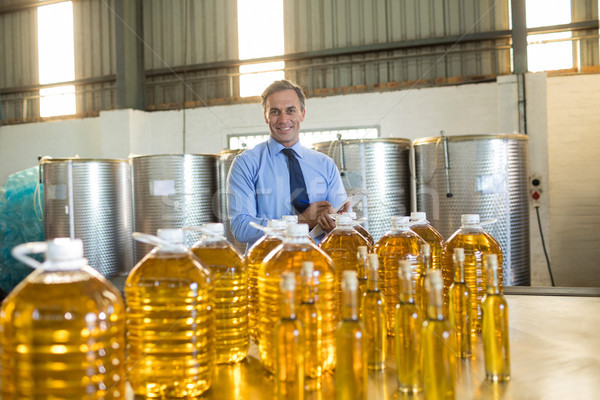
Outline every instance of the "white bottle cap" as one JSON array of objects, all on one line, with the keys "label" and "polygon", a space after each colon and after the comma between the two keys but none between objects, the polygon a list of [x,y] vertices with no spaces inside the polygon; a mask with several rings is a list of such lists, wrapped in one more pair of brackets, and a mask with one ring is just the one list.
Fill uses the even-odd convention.
[{"label": "white bottle cap", "polygon": [[61,261],[78,260],[83,258],[83,243],[81,239],[59,238],[48,240],[48,246],[46,254],[46,259],[49,261]]},{"label": "white bottle cap", "polygon": [[484,257],[485,265],[485,269],[488,270],[498,270],[498,264],[497,255],[495,254],[485,254]]},{"label": "white bottle cap", "polygon": [[185,233],[183,229],[158,229],[157,234],[159,238],[172,244],[183,245],[185,241]]},{"label": "white bottle cap", "polygon": [[429,290],[433,290],[437,289],[441,290],[443,286],[441,271],[440,269],[435,269],[427,272],[426,278],[428,285]]},{"label": "white bottle cap", "polygon": [[431,248],[430,244],[426,243],[425,243],[421,245],[421,251],[424,256],[430,256],[431,254]]},{"label": "white bottle cap", "polygon": [[477,214],[463,214],[461,217],[461,224],[464,225],[478,225],[480,222],[480,216]]},{"label": "white bottle cap", "polygon": [[353,225],[353,221],[349,216],[341,214],[337,214],[339,215],[336,215],[336,225],[343,226],[351,226]]},{"label": "white bottle cap", "polygon": [[283,215],[281,219],[285,222],[288,223],[297,223],[298,221],[298,216],[296,215]]},{"label": "white bottle cap", "polygon": [[300,236],[307,236],[309,231],[308,228],[308,224],[300,223],[296,223],[294,224],[288,224],[286,232],[287,236],[299,237]]},{"label": "white bottle cap", "polygon": [[352,219],[353,220],[354,220],[358,217],[357,216],[356,212],[352,211],[348,211],[346,212],[345,212],[341,215],[346,215]]},{"label": "white bottle cap", "polygon": [[408,216],[394,216],[391,221],[392,227],[392,228],[397,229],[409,229],[410,227],[410,220]]},{"label": "white bottle cap", "polygon": [[281,278],[280,285],[281,290],[292,291],[294,291],[296,285],[295,276],[293,272],[285,272],[281,274]]},{"label": "white bottle cap", "polygon": [[206,223],[202,225],[202,228],[209,234],[215,236],[223,236],[224,234],[224,225],[221,223]]},{"label": "white bottle cap", "polygon": [[410,219],[414,222],[426,221],[426,213],[424,212],[411,212]]},{"label": "white bottle cap", "polygon": [[314,267],[314,263],[311,261],[306,261],[302,262],[301,272],[301,276],[304,277],[312,277],[313,275]]},{"label": "white bottle cap", "polygon": [[285,221],[276,219],[272,219],[267,221],[267,227],[277,230],[285,230],[287,226],[287,224]]},{"label": "white bottle cap", "polygon": [[463,262],[465,261],[465,257],[464,250],[463,248],[455,248],[454,251],[454,258],[455,262]]},{"label": "white bottle cap", "polygon": [[343,273],[342,290],[345,290],[356,291],[358,287],[357,272],[353,270],[344,270]]},{"label": "white bottle cap", "polygon": [[357,253],[358,257],[362,258],[367,256],[368,252],[367,246],[358,246],[357,249]]},{"label": "white bottle cap", "polygon": [[412,265],[410,261],[404,260],[399,261],[398,275],[400,279],[404,279],[407,280],[412,281]]},{"label": "white bottle cap", "polygon": [[367,265],[368,265],[370,269],[376,269],[379,267],[378,256],[377,254],[371,253],[367,255]]}]

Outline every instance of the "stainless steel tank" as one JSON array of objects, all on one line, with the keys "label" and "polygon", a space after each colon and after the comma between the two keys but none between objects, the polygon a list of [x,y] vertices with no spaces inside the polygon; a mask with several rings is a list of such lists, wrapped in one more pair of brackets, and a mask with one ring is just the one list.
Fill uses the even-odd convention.
[{"label": "stainless steel tank", "polygon": [[230,223],[227,205],[227,177],[234,158],[244,150],[225,150],[217,153],[217,178],[219,198],[217,213],[220,222],[224,224],[225,233],[228,240],[239,250],[244,253],[246,249],[246,244],[238,242],[234,237],[230,227]]},{"label": "stainless steel tank", "polygon": [[332,157],[338,167],[348,196],[362,189],[368,191],[367,199],[356,205],[353,210],[357,212],[357,217],[367,217],[365,225],[376,242],[390,229],[391,217],[398,215],[408,215],[410,211],[410,182],[409,159],[411,142],[407,139],[392,138],[341,140],[313,144],[315,149]]},{"label": "stainless steel tank", "polygon": [[502,245],[504,262],[503,267],[505,285],[530,285],[529,209],[528,204],[528,136],[518,134],[505,134],[503,135],[479,135],[438,137],[417,139],[414,143],[416,172],[416,197],[418,211],[425,211],[430,222],[446,239],[459,228],[462,214],[479,214],[482,221],[493,219],[498,219],[496,223],[484,227]]},{"label": "stainless steel tank", "polygon": [[[135,231],[156,235],[158,229],[167,228],[181,228],[185,226],[198,226],[207,222],[217,222],[217,201],[216,156],[199,154],[170,154],[168,155],[148,155],[131,157],[134,210],[134,221]],[[149,245],[136,241],[135,248],[135,260],[138,261],[153,248]],[[191,246],[197,239],[196,234],[189,234],[185,245]]]},{"label": "stainless steel tank", "polygon": [[132,215],[130,166],[128,160],[64,158],[65,159],[44,159],[40,162],[43,187],[44,207],[44,222],[45,238],[69,237],[82,239],[84,246],[84,254],[91,266],[107,277],[130,270],[133,264]]}]

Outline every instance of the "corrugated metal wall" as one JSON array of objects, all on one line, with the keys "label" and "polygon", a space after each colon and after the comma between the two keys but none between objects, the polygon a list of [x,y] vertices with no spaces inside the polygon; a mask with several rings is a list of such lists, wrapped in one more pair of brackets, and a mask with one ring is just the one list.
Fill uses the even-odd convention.
[{"label": "corrugated metal wall", "polygon": [[[465,78],[489,78],[511,72],[509,47],[510,40],[506,38],[495,40],[480,40],[464,43],[455,43],[463,34],[472,35],[505,31],[509,29],[508,1],[482,0],[284,0],[286,53],[317,53],[318,57],[308,57],[302,61],[288,62],[287,67],[298,68],[296,73],[287,73],[289,77],[312,88],[337,88],[351,86],[371,86],[377,88],[387,83],[411,84],[426,81],[433,83],[458,82]],[[319,63],[324,66],[319,69],[304,67]],[[349,54],[338,56],[325,56],[336,52]]]},{"label": "corrugated metal wall", "polygon": [[[181,105],[184,100],[191,106],[202,105],[206,102],[221,101],[231,97],[229,73],[237,73],[237,67],[228,65],[238,58],[237,37],[237,0],[183,0],[168,2],[161,0],[149,0],[144,2],[145,68],[147,72],[147,102],[149,107]],[[183,87],[188,88],[184,96]]]},{"label": "corrugated metal wall", "polygon": [[[351,91],[399,89],[416,85],[437,85],[493,79],[499,75],[511,73],[509,17],[509,0],[284,0],[284,13],[286,76],[300,83],[315,96]],[[208,104],[223,104],[239,100],[237,32],[237,0],[142,0],[143,39],[146,80],[146,104],[148,110],[200,106]],[[101,110],[117,108],[116,5],[120,0],[74,0],[75,59],[78,115],[95,115]],[[39,119],[36,18],[36,6],[50,4],[60,0],[0,0],[0,115],[3,124]],[[598,72],[598,31],[587,26],[574,32],[574,56],[583,72]],[[573,22],[598,20],[598,0],[571,0]]]}]

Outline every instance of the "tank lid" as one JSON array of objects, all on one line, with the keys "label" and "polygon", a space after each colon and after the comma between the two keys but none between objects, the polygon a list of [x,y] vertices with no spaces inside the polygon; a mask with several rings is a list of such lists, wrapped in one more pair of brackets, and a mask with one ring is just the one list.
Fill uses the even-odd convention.
[{"label": "tank lid", "polygon": [[183,229],[157,229],[157,235],[159,238],[172,244],[183,245],[185,240],[185,233]]},{"label": "tank lid", "polygon": [[422,145],[430,143],[435,143],[445,138],[449,141],[457,141],[478,140],[501,139],[523,140],[528,141],[529,137],[526,135],[517,133],[507,134],[491,134],[469,135],[454,135],[441,137],[441,136],[419,138],[414,140],[413,145],[414,146]]},{"label": "tank lid", "polygon": [[60,261],[79,260],[83,258],[83,243],[81,239],[59,238],[48,240],[48,246],[46,254],[46,259],[49,261]]},{"label": "tank lid", "polygon": [[204,230],[207,234],[215,236],[223,236],[224,234],[224,227],[223,223],[206,223],[202,225],[203,230]]},{"label": "tank lid", "polygon": [[480,222],[480,218],[479,214],[463,214],[461,217],[461,224],[464,225],[478,225]]},{"label": "tank lid", "polygon": [[[410,139],[400,138],[365,138],[361,139],[341,139],[343,145],[348,145],[364,143],[368,144],[377,143],[389,143],[393,144],[406,146],[410,147],[411,141]],[[332,145],[337,143],[339,144],[340,140],[333,140],[331,141],[321,142],[315,143],[311,146],[315,149],[320,148],[326,148]]]}]

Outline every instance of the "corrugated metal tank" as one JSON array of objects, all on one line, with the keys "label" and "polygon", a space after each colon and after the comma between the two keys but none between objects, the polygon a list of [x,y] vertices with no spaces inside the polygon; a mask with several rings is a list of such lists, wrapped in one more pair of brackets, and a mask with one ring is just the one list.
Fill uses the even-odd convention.
[{"label": "corrugated metal tank", "polygon": [[227,205],[227,177],[231,166],[236,156],[244,150],[226,150],[218,153],[217,156],[217,176],[219,199],[217,213],[220,222],[224,223],[225,232],[227,239],[239,250],[244,253],[246,249],[246,244],[238,242],[233,235],[230,228],[230,223]]},{"label": "corrugated metal tank", "polygon": [[45,238],[69,237],[83,239],[84,253],[90,265],[105,276],[110,277],[131,269],[133,261],[131,183],[130,166],[127,160],[65,158],[67,159],[43,159],[40,164],[42,169],[42,182],[44,186],[44,218]]},{"label": "corrugated metal tank", "polygon": [[313,145],[315,149],[332,157],[338,168],[348,195],[364,189],[368,190],[368,197],[354,207],[358,217],[366,217],[368,221],[364,225],[376,241],[389,230],[391,217],[397,215],[406,215],[410,213],[410,175],[409,168],[410,140],[397,138],[377,139],[342,140],[318,143]]},{"label": "corrugated metal tank", "polygon": [[425,211],[430,222],[446,239],[459,228],[462,214],[479,214],[482,221],[496,219],[496,223],[484,227],[502,246],[504,258],[504,281],[506,285],[530,285],[529,209],[528,194],[528,137],[520,134],[506,134],[504,135],[478,135],[438,137],[417,139],[414,143],[416,172],[416,191],[417,207],[419,211]]},{"label": "corrugated metal tank", "polygon": [[[134,207],[134,221],[135,231],[155,235],[158,229],[167,228],[181,228],[185,226],[199,226],[205,222],[217,222],[217,196],[216,155],[190,154],[174,154],[172,155],[153,155],[135,156],[131,158]],[[135,250],[135,260],[138,261],[153,248],[149,245],[136,241]],[[196,240],[196,236],[189,234],[186,245],[191,246]]]}]

